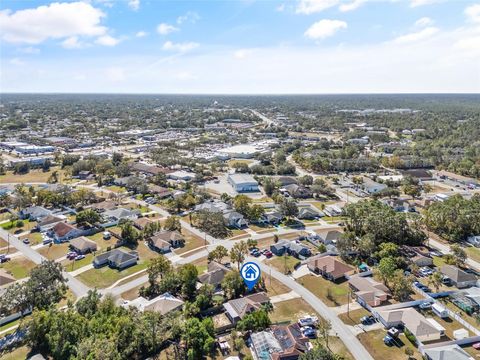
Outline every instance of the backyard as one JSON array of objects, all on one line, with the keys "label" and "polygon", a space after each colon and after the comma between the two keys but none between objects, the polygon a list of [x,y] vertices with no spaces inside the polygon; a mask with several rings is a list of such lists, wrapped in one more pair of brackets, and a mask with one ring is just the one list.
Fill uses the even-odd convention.
[{"label": "backyard", "polygon": [[83,282],[86,285],[93,288],[105,288],[110,286],[119,280],[125,277],[136,273],[145,269],[148,265],[149,261],[145,260],[141,260],[135,265],[122,270],[111,269],[111,268],[107,266],[97,269],[94,268],[86,271],[78,275],[77,278]]},{"label": "backyard", "polygon": [[400,335],[399,340],[399,346],[388,346],[383,343],[383,338],[386,334],[386,330],[372,330],[374,331],[365,332],[358,335],[359,339],[375,360],[406,360],[405,348],[407,347],[411,348],[414,352],[412,359],[421,360],[422,356],[403,334]]}]

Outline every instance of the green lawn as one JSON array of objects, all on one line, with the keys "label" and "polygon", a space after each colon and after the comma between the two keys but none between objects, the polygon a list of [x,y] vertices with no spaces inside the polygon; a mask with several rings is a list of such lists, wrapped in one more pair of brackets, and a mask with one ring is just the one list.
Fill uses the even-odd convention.
[{"label": "green lawn", "polygon": [[480,262],[480,248],[472,247],[466,247],[465,250],[469,258],[470,258],[475,261]]},{"label": "green lawn", "polygon": [[149,261],[140,260],[137,264],[126,269],[120,271],[115,269],[112,269],[107,266],[97,269],[91,269],[80,274],[76,277],[80,280],[85,284],[93,288],[105,288],[111,285],[117,281],[125,277],[145,269],[148,265]]},{"label": "green lawn", "polygon": [[283,273],[293,272],[294,270],[295,265],[299,263],[301,261],[294,257],[289,255],[285,256],[274,256],[271,258],[265,261],[266,264],[270,265],[279,271]]},{"label": "green lawn", "polygon": [[349,287],[347,282],[345,281],[341,283],[335,283],[327,280],[320,276],[307,275],[298,279],[297,281],[322,300],[326,305],[331,307],[346,304],[348,301],[348,295]]},{"label": "green lawn", "polygon": [[15,220],[13,221],[9,221],[0,225],[3,229],[7,230],[11,233],[18,233],[26,231],[29,231],[35,227],[37,223],[35,221],[25,220]]},{"label": "green lawn", "polygon": [[107,186],[106,189],[107,189],[114,192],[118,193],[122,193],[126,192],[126,189],[123,187],[115,185],[110,185],[112,186]]},{"label": "green lawn", "polygon": [[301,317],[307,315],[316,315],[316,314],[313,308],[301,298],[284,301],[274,304],[274,310],[268,315],[273,323],[293,323],[297,321]]},{"label": "green lawn", "polygon": [[364,316],[367,316],[371,315],[370,312],[363,308],[351,311],[347,314],[347,313],[340,314],[339,317],[344,323],[348,325],[352,325],[352,326],[360,323],[360,319]]},{"label": "green lawn", "polygon": [[31,246],[34,245],[40,244],[43,240],[42,234],[38,232],[33,232],[31,233],[20,237],[20,240],[25,240],[23,239],[28,238]]},{"label": "green lawn", "polygon": [[8,272],[12,274],[15,279],[21,279],[29,276],[29,271],[37,265],[23,256],[18,256],[13,258],[9,261],[1,265],[0,264],[0,268],[4,269]]},{"label": "green lawn", "polygon": [[433,257],[433,263],[435,267],[440,268],[444,265],[445,265],[445,262],[442,257],[433,256],[432,259]]}]

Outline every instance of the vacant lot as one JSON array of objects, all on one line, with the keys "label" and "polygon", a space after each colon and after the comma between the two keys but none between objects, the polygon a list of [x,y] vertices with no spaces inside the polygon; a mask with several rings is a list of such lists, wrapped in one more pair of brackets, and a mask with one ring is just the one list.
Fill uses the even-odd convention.
[{"label": "vacant lot", "polygon": [[406,360],[405,348],[408,347],[415,351],[413,358],[417,360],[421,360],[422,356],[403,334],[400,335],[398,345],[389,347],[383,343],[383,338],[386,334],[386,330],[374,330],[358,335],[359,340],[366,348],[375,360]]},{"label": "vacant lot", "polygon": [[33,262],[23,256],[18,256],[13,258],[9,261],[7,263],[3,263],[0,267],[11,273],[14,278],[18,280],[29,276],[30,270],[36,266]]},{"label": "vacant lot", "polygon": [[360,319],[364,316],[372,315],[370,313],[370,312],[363,308],[351,311],[347,314],[347,313],[340,314],[339,317],[344,323],[348,325],[352,325],[352,326],[360,323]]},{"label": "vacant lot", "polygon": [[20,237],[20,240],[28,239],[30,242],[30,246],[39,244],[43,241],[42,234],[38,232],[34,232]]},{"label": "vacant lot", "polygon": [[69,251],[69,244],[67,241],[66,243],[56,244],[52,243],[37,250],[40,254],[44,256],[50,260],[55,260],[60,258],[66,255]]},{"label": "vacant lot", "polygon": [[267,292],[270,297],[290,292],[292,290],[291,289],[287,287],[287,286],[275,279],[271,277],[266,273],[263,276],[264,281],[266,289]]},{"label": "vacant lot", "polygon": [[13,172],[9,171],[4,175],[0,175],[0,183],[46,183],[48,179],[54,170],[58,170],[59,177],[61,180],[62,176],[62,171],[57,168],[52,168],[49,172],[44,172],[41,170],[33,170],[26,174],[13,174]]},{"label": "vacant lot", "polygon": [[7,230],[11,233],[19,233],[32,230],[37,224],[36,222],[27,220],[15,220],[13,221],[9,221],[0,225],[3,229]]},{"label": "vacant lot", "polygon": [[110,286],[119,280],[125,277],[145,269],[148,265],[148,261],[141,260],[135,265],[120,271],[115,269],[112,269],[107,266],[97,269],[91,269],[78,275],[77,278],[87,285],[93,288],[105,288]]},{"label": "vacant lot", "polygon": [[272,323],[294,323],[301,317],[307,315],[316,315],[316,314],[313,308],[301,298],[290,300],[274,304],[274,309],[270,316]]},{"label": "vacant lot", "polygon": [[279,271],[283,272],[281,273],[286,273],[293,272],[294,268],[300,261],[294,257],[289,255],[285,256],[274,256],[271,258],[265,261],[266,264],[270,265]]},{"label": "vacant lot", "polygon": [[76,270],[92,263],[94,256],[93,254],[87,254],[84,259],[78,260],[80,261],[66,259],[61,262],[64,266],[66,271],[69,272]]},{"label": "vacant lot", "polygon": [[341,283],[335,283],[327,280],[322,277],[318,276],[311,275],[307,275],[298,279],[297,281],[322,300],[326,304],[329,306],[337,306],[345,304],[348,302],[348,292],[349,290],[348,283],[345,281]]},{"label": "vacant lot", "polygon": [[205,240],[189,231],[185,229],[182,229],[182,234],[185,240],[185,246],[174,250],[175,254],[182,254],[192,250],[196,249],[205,245]]},{"label": "vacant lot", "polygon": [[22,347],[17,348],[13,351],[2,354],[2,360],[23,360],[31,357],[29,356],[35,354],[30,354],[30,350],[31,349],[26,346],[22,346]]},{"label": "vacant lot", "polygon": [[472,247],[466,247],[465,250],[469,258],[478,262],[480,262],[480,248]]}]

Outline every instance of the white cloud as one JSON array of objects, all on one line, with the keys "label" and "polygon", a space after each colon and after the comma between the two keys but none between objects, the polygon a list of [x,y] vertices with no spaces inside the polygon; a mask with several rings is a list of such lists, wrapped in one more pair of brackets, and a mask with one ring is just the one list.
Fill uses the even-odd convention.
[{"label": "white cloud", "polygon": [[326,38],[334,35],[339,30],[347,28],[347,23],[339,20],[334,20],[324,19],[315,23],[309,28],[307,30],[303,35],[309,38],[317,40]]},{"label": "white cloud", "polygon": [[285,4],[281,3],[283,4],[278,5],[275,10],[278,12],[283,12],[285,9]]},{"label": "white cloud", "polygon": [[253,50],[251,49],[239,49],[235,51],[234,50],[233,57],[237,59],[244,59],[251,55],[253,52]]},{"label": "white cloud", "polygon": [[178,73],[177,73],[175,77],[180,80],[194,80],[199,78],[195,75],[187,71],[183,71]]},{"label": "white cloud", "polygon": [[177,20],[177,24],[182,24],[186,22],[195,23],[200,19],[200,16],[195,12],[190,11],[183,15],[178,17]]},{"label": "white cloud", "polygon": [[296,13],[309,15],[310,14],[317,13],[337,5],[339,2],[339,0],[299,0],[296,9]]},{"label": "white cloud", "polygon": [[410,7],[417,7],[422,6],[429,5],[441,2],[443,0],[411,0],[410,5]]},{"label": "white cloud", "polygon": [[157,26],[157,32],[162,35],[166,35],[168,34],[179,30],[178,28],[172,25],[166,23],[162,23]]},{"label": "white cloud", "polygon": [[464,12],[468,19],[469,20],[473,22],[480,23],[480,2],[479,4],[475,4],[470,6],[466,8]]},{"label": "white cloud", "polygon": [[109,35],[105,35],[96,39],[95,42],[96,44],[106,46],[112,47],[118,45],[116,44],[120,43],[120,39],[115,38]]},{"label": "white cloud", "polygon": [[415,22],[415,26],[420,28],[430,26],[434,24],[434,22],[431,18],[427,17],[422,17]]},{"label": "white cloud", "polygon": [[403,35],[399,36],[393,40],[396,43],[409,43],[421,41],[429,38],[438,33],[439,29],[435,27],[428,27],[419,31],[410,33]]},{"label": "white cloud", "polygon": [[346,12],[355,10],[366,2],[368,1],[366,0],[353,0],[349,3],[344,3],[339,6],[339,10],[343,12]]},{"label": "white cloud", "polygon": [[139,38],[144,37],[148,35],[148,33],[144,31],[139,31],[134,35]]},{"label": "white cloud", "polygon": [[106,34],[107,28],[99,24],[105,15],[102,11],[85,2],[60,3],[56,2],[49,5],[12,12],[11,10],[4,10],[0,11],[0,30],[5,41],[16,43],[38,44],[48,39],[52,39],[65,38],[73,36],[100,36]]},{"label": "white cloud", "polygon": [[200,44],[194,42],[174,43],[170,41],[166,41],[168,42],[165,42],[162,48],[163,50],[181,52],[186,52],[194,49],[198,47],[199,45]]},{"label": "white cloud", "polygon": [[15,66],[20,66],[25,65],[25,62],[22,60],[18,58],[13,58],[11,59],[10,59],[9,63]]},{"label": "white cloud", "polygon": [[19,51],[20,52],[27,54],[38,54],[40,53],[40,49],[34,47],[28,46],[30,47],[20,48]]},{"label": "white cloud", "polygon": [[128,3],[128,5],[132,10],[137,11],[139,9],[140,5],[140,0],[129,0]]},{"label": "white cloud", "polygon": [[79,41],[79,39],[77,36],[73,36],[66,39],[61,43],[62,47],[66,48],[67,49],[77,49],[85,47],[85,44]]},{"label": "white cloud", "polygon": [[108,80],[112,81],[113,82],[120,82],[126,80],[126,73],[124,68],[114,66],[116,67],[111,67],[107,68],[105,74]]}]

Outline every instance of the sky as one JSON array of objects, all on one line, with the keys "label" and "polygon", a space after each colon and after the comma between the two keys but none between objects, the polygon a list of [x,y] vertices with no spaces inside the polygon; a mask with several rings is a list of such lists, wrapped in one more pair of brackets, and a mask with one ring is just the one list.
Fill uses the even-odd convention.
[{"label": "sky", "polygon": [[480,1],[458,0],[200,0],[123,0],[23,1],[1,0],[0,5],[0,92],[110,93],[270,94],[379,93],[480,93]]}]

